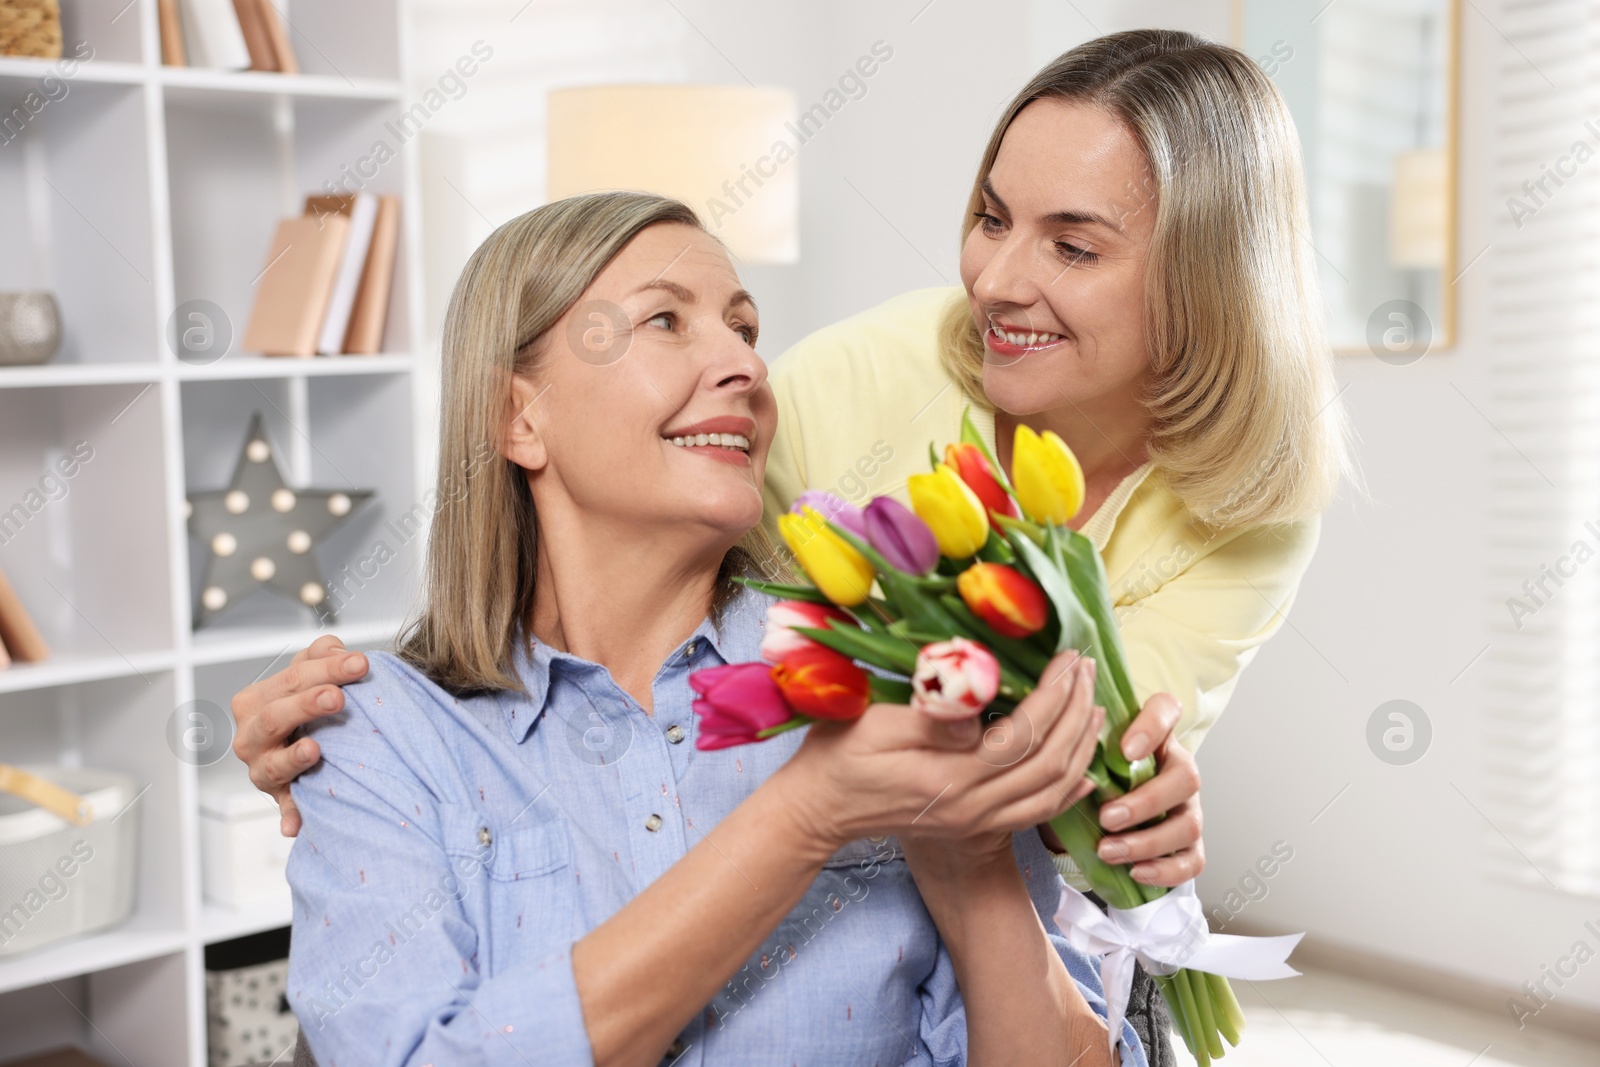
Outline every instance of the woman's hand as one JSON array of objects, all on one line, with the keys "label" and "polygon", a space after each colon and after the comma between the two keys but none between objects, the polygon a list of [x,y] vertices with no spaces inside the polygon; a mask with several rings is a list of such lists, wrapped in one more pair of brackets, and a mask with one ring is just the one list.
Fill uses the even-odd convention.
[{"label": "woman's hand", "polygon": [[955,723],[937,721],[905,705],[874,705],[852,723],[813,722],[801,747],[779,773],[792,779],[791,796],[814,836],[835,848],[864,835],[894,834],[911,847],[918,838],[955,843],[970,856],[973,849],[1010,861],[1010,834],[1056,816],[1085,792],[1078,784],[1092,758],[1104,711],[1092,706],[1094,663],[1068,651],[1052,660],[1044,682],[1007,717],[982,728],[975,718]]},{"label": "woman's hand", "polygon": [[[1177,742],[1173,733],[1182,709],[1171,695],[1163,693],[1152,696],[1125,732],[1122,741],[1123,755],[1132,760],[1154,752],[1158,774],[1133,790],[1100,809],[1100,824],[1109,834],[1098,844],[1098,855],[1107,863],[1132,865],[1131,877],[1145,884],[1174,887],[1199,875],[1205,863],[1199,790],[1202,783],[1194,757]],[[1066,851],[1046,824],[1039,829],[1046,844],[1056,852]],[[1165,813],[1166,819],[1146,829],[1127,831]]]},{"label": "woman's hand", "polygon": [[249,766],[250,779],[256,787],[272,796],[280,804],[280,831],[284,836],[295,837],[301,825],[300,815],[290,795],[289,784],[318,761],[321,749],[313,739],[303,738],[289,746],[289,738],[300,727],[316,718],[336,713],[345,706],[341,686],[359,680],[367,673],[367,658],[360,653],[349,653],[337,636],[325,635],[295,655],[288,667],[249,686],[234,696],[231,706],[236,728],[232,751]]}]

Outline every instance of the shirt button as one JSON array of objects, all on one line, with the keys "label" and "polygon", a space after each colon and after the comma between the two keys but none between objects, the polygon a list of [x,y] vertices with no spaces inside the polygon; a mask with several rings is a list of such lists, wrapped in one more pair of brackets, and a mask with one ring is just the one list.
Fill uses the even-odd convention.
[{"label": "shirt button", "polygon": [[664,733],[669,742],[673,744],[681,743],[685,736],[685,732],[681,726],[677,724],[671,724]]},{"label": "shirt button", "polygon": [[697,645],[697,641],[690,641],[685,648],[685,654],[686,658],[692,657],[696,651]]},{"label": "shirt button", "polygon": [[668,1048],[666,1053],[667,1057],[674,1059],[682,1054],[684,1050],[684,1045],[681,1038],[675,1038]]},{"label": "shirt button", "polygon": [[487,847],[492,843],[492,836],[489,830],[485,827],[480,827],[477,832],[477,838],[480,845]]},{"label": "shirt button", "polygon": [[663,820],[659,814],[652,813],[645,821],[645,826],[648,831],[653,832],[658,831],[662,824]]}]

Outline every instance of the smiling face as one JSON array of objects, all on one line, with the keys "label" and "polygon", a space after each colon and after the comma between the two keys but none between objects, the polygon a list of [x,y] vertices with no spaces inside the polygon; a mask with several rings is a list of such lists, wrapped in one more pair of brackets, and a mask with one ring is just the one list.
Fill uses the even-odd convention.
[{"label": "smiling face", "polygon": [[[722,246],[704,231],[679,223],[659,223],[643,230],[610,262],[576,304],[545,335],[534,372],[516,386],[519,415],[514,418],[508,455],[530,471],[530,484],[541,519],[561,513],[661,530],[682,523],[713,532],[716,541],[731,544],[761,520],[760,485],[777,418],[764,361],[755,352],[758,316]],[[532,424],[519,439],[518,420]]]},{"label": "smiling face", "polygon": [[1155,213],[1154,185],[1143,150],[1128,129],[1106,110],[1075,101],[1046,98],[1027,104],[1008,127],[984,186],[984,208],[962,247],[961,272],[974,320],[983,333],[986,356],[983,380],[985,394],[1001,410],[1020,417],[1070,405],[1124,402],[1138,394],[1149,366],[1144,330],[1145,272]]}]

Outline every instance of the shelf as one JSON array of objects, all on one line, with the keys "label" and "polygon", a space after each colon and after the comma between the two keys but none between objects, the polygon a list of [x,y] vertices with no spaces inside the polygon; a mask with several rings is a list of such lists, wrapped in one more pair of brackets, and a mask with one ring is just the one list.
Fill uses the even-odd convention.
[{"label": "shelf", "polygon": [[[138,63],[89,61],[80,63],[69,81],[133,85],[142,83],[148,75],[148,68]],[[59,64],[71,59],[70,52],[65,59],[49,59],[0,55],[0,79],[21,79],[35,81],[49,74],[63,76]]]},{"label": "shelf", "polygon": [[296,75],[254,71],[226,71],[191,68],[162,67],[157,69],[157,79],[166,89],[167,98],[182,100],[220,93],[388,101],[398,101],[402,95],[402,86],[394,81],[361,78],[349,79],[335,75],[300,74]]},{"label": "shelf", "polygon": [[119,928],[46,947],[11,958],[0,959],[0,994],[161,956],[183,950],[189,941],[182,929],[140,931],[130,928],[131,922]]},{"label": "shelf", "polygon": [[170,651],[132,653],[126,656],[114,655],[84,655],[62,654],[38,663],[15,663],[0,672],[0,693],[14,693],[86,682],[150,674],[172,669],[176,663],[174,653]]},{"label": "shelf", "polygon": [[228,380],[306,377],[324,377],[407,373],[415,366],[412,357],[404,354],[380,354],[303,358],[256,356],[227,357],[210,364],[178,364],[178,378],[187,381]]},{"label": "shelf", "polygon": [[324,634],[337,634],[348,648],[382,645],[393,640],[403,620],[395,618],[380,621],[340,623],[321,629],[313,627],[295,628],[230,629],[223,626],[196,632],[188,659],[194,666],[211,665],[241,660],[282,656],[302,649]]},{"label": "shelf", "polygon": [[153,382],[161,377],[161,364],[150,362],[131,362],[123,363],[105,362],[101,363],[48,363],[42,365],[0,368],[0,389],[16,387],[42,387]]},{"label": "shelf", "polygon": [[286,883],[282,895],[236,910],[209,902],[204,905],[200,925],[201,944],[210,944],[291,925],[292,917],[292,899]]}]

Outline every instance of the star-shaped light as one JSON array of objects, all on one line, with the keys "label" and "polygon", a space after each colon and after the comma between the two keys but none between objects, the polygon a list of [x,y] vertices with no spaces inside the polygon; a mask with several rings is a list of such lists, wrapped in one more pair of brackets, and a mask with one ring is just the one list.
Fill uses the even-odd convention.
[{"label": "star-shaped light", "polygon": [[336,614],[312,548],[374,494],[371,490],[292,489],[287,485],[265,431],[261,413],[255,415],[228,489],[189,494],[189,531],[210,551],[195,613],[195,628],[203,626],[260,586],[270,586],[315,611],[322,622],[330,621]]}]

